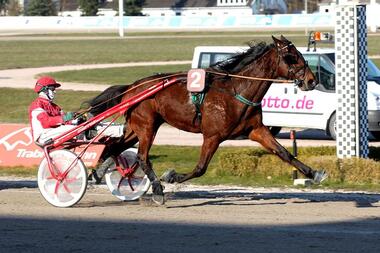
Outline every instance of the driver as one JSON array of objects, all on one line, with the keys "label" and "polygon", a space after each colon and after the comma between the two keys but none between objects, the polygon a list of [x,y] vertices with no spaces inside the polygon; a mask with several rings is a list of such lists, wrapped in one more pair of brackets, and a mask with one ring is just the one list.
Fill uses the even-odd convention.
[{"label": "driver", "polygon": [[38,96],[31,104],[29,107],[29,119],[32,131],[33,140],[40,145],[44,145],[46,141],[63,133],[75,127],[79,120],[73,120],[74,116],[72,112],[64,113],[62,109],[56,104],[53,101],[55,97],[56,89],[62,85],[58,83],[51,76],[43,76],[37,80],[34,89]]}]

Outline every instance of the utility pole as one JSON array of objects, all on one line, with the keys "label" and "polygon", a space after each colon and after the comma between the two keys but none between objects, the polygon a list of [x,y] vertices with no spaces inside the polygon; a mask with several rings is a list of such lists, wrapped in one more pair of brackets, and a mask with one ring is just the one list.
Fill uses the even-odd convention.
[{"label": "utility pole", "polygon": [[120,37],[124,37],[124,33],[123,18],[124,13],[123,2],[124,2],[123,0],[119,0],[119,35]]},{"label": "utility pole", "polygon": [[[305,0],[304,4],[305,4],[304,14],[308,14],[308,0]],[[308,33],[308,29],[306,25],[305,31],[305,35],[309,34]]]},{"label": "utility pole", "polygon": [[308,14],[308,2],[309,1],[305,0],[304,5],[304,14]]}]

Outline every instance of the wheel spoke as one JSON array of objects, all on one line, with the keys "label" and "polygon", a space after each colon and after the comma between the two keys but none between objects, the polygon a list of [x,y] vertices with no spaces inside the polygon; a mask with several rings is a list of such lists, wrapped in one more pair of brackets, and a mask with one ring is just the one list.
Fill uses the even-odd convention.
[{"label": "wheel spoke", "polygon": [[119,191],[121,184],[122,186],[122,181],[126,178],[121,177],[118,184],[117,188]]},{"label": "wheel spoke", "polygon": [[68,183],[70,183],[74,182],[78,180],[80,180],[80,176],[72,178],[68,178],[66,177],[64,181]]},{"label": "wheel spoke", "polygon": [[65,182],[62,183],[64,190],[65,188],[66,192],[70,194],[71,196],[71,191],[70,190]]},{"label": "wheel spoke", "polygon": [[128,183],[132,191],[135,191],[131,181],[131,177],[128,177]]},{"label": "wheel spoke", "polygon": [[60,183],[61,182],[57,180],[55,185],[54,194],[57,194]]}]

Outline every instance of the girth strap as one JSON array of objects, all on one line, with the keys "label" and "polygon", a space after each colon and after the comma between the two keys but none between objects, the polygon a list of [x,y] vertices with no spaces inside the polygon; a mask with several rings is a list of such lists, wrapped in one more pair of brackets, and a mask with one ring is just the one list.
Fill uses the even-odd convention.
[{"label": "girth strap", "polygon": [[197,121],[201,122],[201,113],[200,108],[203,103],[205,96],[205,92],[202,92],[198,93],[191,93],[191,98],[192,102],[195,106],[196,111],[196,115],[193,120],[193,124]]},{"label": "girth strap", "polygon": [[246,105],[254,107],[262,105],[261,104],[261,102],[258,103],[250,101],[239,94],[235,94],[234,98],[235,97],[238,100],[244,104],[246,104]]}]

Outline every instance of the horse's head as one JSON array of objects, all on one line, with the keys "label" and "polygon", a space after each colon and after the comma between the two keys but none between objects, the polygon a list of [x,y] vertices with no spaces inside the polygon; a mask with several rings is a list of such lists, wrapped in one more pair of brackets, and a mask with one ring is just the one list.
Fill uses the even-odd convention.
[{"label": "horse's head", "polygon": [[280,40],[272,36],[274,43],[276,49],[278,54],[278,67],[277,72],[278,76],[283,78],[295,80],[296,85],[303,91],[310,90],[314,89],[317,84],[315,76],[304,59],[302,55],[291,42],[281,35],[281,39]]}]

